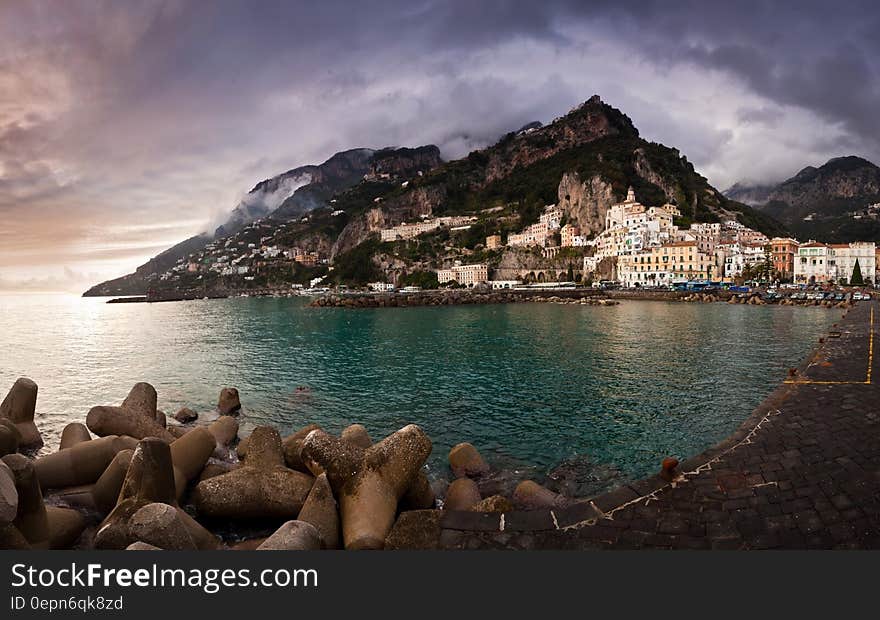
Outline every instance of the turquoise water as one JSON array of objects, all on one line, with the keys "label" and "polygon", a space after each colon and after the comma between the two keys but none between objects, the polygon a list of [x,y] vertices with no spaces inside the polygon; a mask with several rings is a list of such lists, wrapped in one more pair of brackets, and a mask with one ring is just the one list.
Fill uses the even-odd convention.
[{"label": "turquoise water", "polygon": [[[103,300],[62,296],[0,296],[0,391],[5,392],[17,376],[29,376],[39,383],[38,424],[53,449],[66,422],[82,420],[93,404],[118,404],[136,381],[148,381],[158,389],[160,408],[171,414],[184,405],[203,412],[212,409],[222,386],[238,386],[243,401],[243,435],[256,424],[271,423],[286,433],[313,421],[334,432],[353,422],[365,423],[374,440],[408,423],[421,424],[435,443],[430,465],[441,472],[448,447],[461,441],[472,441],[490,460],[506,467],[535,466],[542,472],[575,455],[587,455],[592,463],[615,469],[626,479],[655,472],[664,455],[692,456],[729,434],[802,358],[840,313],[826,309],[627,301],[611,308],[534,304],[353,310],[305,307],[299,299],[237,299],[151,304],[106,305]],[[310,388],[304,395],[294,392],[299,385]]]}]

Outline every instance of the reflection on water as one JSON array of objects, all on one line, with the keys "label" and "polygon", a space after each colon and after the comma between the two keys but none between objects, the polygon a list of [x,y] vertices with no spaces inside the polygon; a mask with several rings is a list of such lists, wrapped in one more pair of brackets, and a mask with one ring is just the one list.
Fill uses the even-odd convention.
[{"label": "reflection on water", "polygon": [[0,390],[5,392],[17,376],[29,376],[39,383],[38,423],[53,448],[66,421],[81,420],[93,404],[118,404],[135,382],[145,380],[157,387],[161,408],[171,414],[184,405],[203,411],[213,408],[221,386],[238,386],[244,403],[243,428],[272,422],[284,433],[315,421],[334,433],[353,421],[365,424],[375,439],[411,421],[423,426],[435,442],[432,465],[440,466],[450,445],[468,439],[498,463],[540,465],[544,470],[578,454],[588,454],[592,462],[617,467],[627,478],[652,473],[664,455],[694,455],[731,432],[779,382],[789,367],[797,364],[838,313],[824,309],[627,301],[616,307],[565,306],[541,304],[357,310],[305,308],[299,299],[238,299],[152,304],[105,305],[104,300],[58,296],[0,296],[0,331],[4,353],[0,358]]}]

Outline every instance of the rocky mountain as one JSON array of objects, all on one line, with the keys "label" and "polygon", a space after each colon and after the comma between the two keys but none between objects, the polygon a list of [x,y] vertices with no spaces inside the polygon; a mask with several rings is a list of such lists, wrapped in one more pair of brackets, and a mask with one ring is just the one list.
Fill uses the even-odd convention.
[{"label": "rocky mountain", "polygon": [[476,214],[487,209],[501,210],[482,216],[474,229],[483,233],[513,230],[535,221],[545,205],[559,203],[586,235],[600,232],[608,206],[623,199],[630,185],[645,204],[677,203],[683,215],[683,222],[735,219],[773,235],[785,231],[778,223],[743,204],[726,198],[709,184],[677,150],[642,139],[629,117],[595,97],[545,126],[535,123],[501,138],[496,144],[445,164],[408,184],[406,188],[393,188],[382,196],[379,208],[369,202],[361,212],[358,207],[361,198],[354,191],[339,199],[340,208],[347,208],[351,220],[337,241],[334,255],[351,250],[379,228],[430,215]]},{"label": "rocky mountain", "polygon": [[141,295],[148,291],[150,281],[160,274],[174,266],[181,257],[186,256],[203,248],[214,239],[208,232],[188,238],[166,250],[137,268],[135,272],[96,285],[85,292],[83,296]]},{"label": "rocky mountain", "polygon": [[144,294],[156,276],[173,266],[178,260],[203,248],[212,241],[233,235],[247,225],[259,219],[268,218],[277,223],[298,219],[316,209],[326,206],[334,195],[361,182],[365,177],[382,174],[395,178],[413,176],[419,171],[426,172],[442,163],[439,150],[434,144],[413,148],[353,149],[337,153],[321,164],[301,166],[257,183],[232,211],[224,223],[217,227],[213,234],[206,232],[188,239],[168,249],[139,267],[135,272],[97,285],[86,292],[87,296]]},{"label": "rocky mountain", "polygon": [[358,182],[370,171],[374,149],[358,148],[337,153],[320,165],[308,165],[296,168],[256,184],[233,210],[226,222],[216,229],[214,237],[223,237],[233,233],[252,222],[272,214],[280,219],[298,217],[325,203],[329,196]]},{"label": "rocky mountain", "polygon": [[[676,204],[681,212],[678,225],[734,219],[771,235],[785,233],[784,227],[770,217],[719,193],[677,149],[644,140],[628,116],[596,96],[546,125],[535,122],[502,137],[497,143],[444,164],[435,146],[375,151],[346,151],[333,165],[335,185],[320,177],[315,167],[298,168],[258,184],[235,210],[232,225],[217,232],[228,238],[223,247],[246,248],[269,237],[265,245],[317,254],[328,262],[311,266],[280,264],[273,268],[266,259],[236,254],[237,259],[251,261],[258,273],[247,279],[219,274],[217,269],[200,269],[198,274],[176,276],[157,285],[220,290],[307,282],[322,275],[338,282],[362,284],[377,278],[399,283],[457,261],[484,261],[500,272],[536,268],[559,273],[576,268],[589,248],[570,248],[552,260],[528,248],[505,248],[489,251],[484,247],[487,235],[513,233],[536,221],[547,205],[557,204],[563,211],[566,221],[577,225],[588,237],[601,231],[608,207],[624,198],[630,186],[644,205]],[[410,241],[379,242],[379,230],[423,217],[468,216],[468,226],[444,226]],[[213,246],[211,253],[198,255],[199,264],[210,264],[225,252]],[[89,293],[114,294],[120,292],[101,285]],[[261,220],[242,229],[242,222]]]},{"label": "rocky mountain", "polygon": [[845,242],[859,240],[880,240],[880,220],[865,211],[868,206],[880,202],[880,167],[859,156],[833,158],[820,167],[807,166],[794,176],[776,185],[768,186],[751,186],[737,184],[725,192],[728,197],[748,202],[786,225],[794,235],[805,238],[814,238],[830,242]]},{"label": "rocky mountain", "polygon": [[770,185],[752,185],[744,183],[736,183],[722,193],[728,198],[754,207],[765,204],[769,200],[769,196],[775,186]]},{"label": "rocky mountain", "polygon": [[434,144],[413,148],[388,148],[373,152],[370,162],[370,171],[367,177],[376,178],[386,177],[404,178],[404,179],[418,176],[419,172],[427,172],[436,168],[443,163],[439,149]]}]

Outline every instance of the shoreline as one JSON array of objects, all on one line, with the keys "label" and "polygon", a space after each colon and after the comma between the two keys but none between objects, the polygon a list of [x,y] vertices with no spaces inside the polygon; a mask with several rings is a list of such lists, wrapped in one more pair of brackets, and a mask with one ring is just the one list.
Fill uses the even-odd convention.
[{"label": "shoreline", "polygon": [[[584,544],[584,532],[608,534],[608,527],[628,531],[620,515],[653,504],[756,440],[790,396],[802,388],[801,382],[846,383],[834,374],[849,371],[837,358],[860,361],[861,348],[873,352],[873,302],[864,303],[824,337],[789,378],[764,399],[730,437],[680,464],[673,458],[663,462],[661,473],[591,497],[565,497],[520,475],[512,482],[508,471],[491,470],[471,444],[457,444],[446,458],[454,475],[446,489],[435,488],[419,473],[431,449],[430,439],[416,426],[407,426],[375,444],[364,427],[355,423],[335,438],[312,425],[282,439],[275,427],[261,426],[239,441],[237,418],[226,415],[240,408],[237,391],[224,389],[218,401],[218,418],[178,426],[156,409],[155,390],[147,384],[137,384],[120,407],[94,407],[83,423],[72,422],[64,429],[60,450],[33,460],[13,454],[3,459],[18,472],[34,471],[45,492],[29,506],[40,505],[66,528],[47,544],[56,548],[118,548],[120,538],[95,540],[124,500],[120,492],[131,476],[172,476],[179,487],[175,494],[152,498],[140,508],[162,504],[197,515],[203,544],[233,549],[262,544],[273,532],[252,527],[254,514],[276,523],[283,518],[270,507],[276,492],[295,494],[298,503],[285,509],[284,516],[299,522],[306,501],[323,475],[338,465],[341,450],[356,460],[373,449],[383,452],[383,460],[410,473],[388,478],[408,481],[408,487],[397,489],[393,518],[381,537],[371,534],[370,548],[482,548],[486,546],[552,548]],[[293,486],[264,495],[258,483],[270,470]],[[33,413],[11,416],[22,437],[40,433],[33,423]],[[345,513],[340,511],[345,485],[333,489],[334,507],[321,509],[345,522]],[[13,388],[18,403],[30,400],[19,396],[31,394],[36,402],[36,385],[23,380]],[[870,346],[863,342],[866,313],[871,312]],[[150,471],[131,472],[138,454]],[[83,464],[99,458],[90,475],[83,478]],[[374,497],[358,510],[375,511]],[[713,511],[720,512],[722,500],[713,500]],[[0,535],[0,547],[14,544]],[[225,534],[223,541],[213,538],[218,531]],[[464,461],[452,453],[466,451]],[[238,480],[243,477],[249,481],[243,489]],[[113,466],[124,452],[128,458]],[[657,515],[661,520],[678,511]],[[74,540],[68,537],[82,525]],[[110,483],[113,491],[100,490]]]},{"label": "shoreline", "polygon": [[577,288],[524,289],[486,290],[459,289],[385,293],[367,292],[352,292],[332,293],[316,296],[273,290],[261,290],[243,294],[212,293],[207,295],[172,295],[152,297],[142,295],[110,298],[105,304],[156,303],[244,297],[249,298],[301,298],[312,299],[306,306],[314,308],[391,308],[429,306],[482,305],[539,302],[548,302],[590,305],[615,305],[623,300],[681,302],[709,303],[722,302],[735,304],[838,308],[845,309],[854,306],[854,301],[795,299],[787,297],[767,299],[757,291],[744,293],[721,290],[706,293],[697,291],[657,291],[646,289],[618,289],[608,290]]},{"label": "shoreline", "polygon": [[[880,485],[873,474],[878,462],[858,453],[829,456],[820,444],[837,440],[833,432],[781,442],[773,435],[790,427],[803,428],[801,421],[784,422],[785,415],[814,419],[858,417],[857,403],[877,394],[872,378],[876,301],[855,307],[859,317],[848,313],[815,345],[796,369],[754,409],[731,435],[705,450],[682,461],[663,462],[658,473],[591,498],[582,498],[571,505],[499,514],[453,511],[442,515],[436,530],[436,549],[703,549],[880,548],[880,530],[866,526],[864,534],[840,522],[863,520],[865,512],[853,508],[861,505],[849,496],[859,493],[871,498]],[[868,468],[868,488],[858,488],[848,483],[851,472]],[[853,438],[851,451],[865,435],[848,419],[839,422]],[[801,452],[809,446],[818,458],[803,459]],[[857,347],[866,359],[853,360],[853,349]],[[827,476],[825,485],[812,486],[821,474]],[[866,503],[863,510],[875,515],[876,506]],[[855,390],[858,396],[830,394]],[[873,426],[870,416],[858,422]],[[813,398],[821,398],[827,405],[817,405]],[[750,451],[767,456],[739,455]],[[854,468],[840,469],[849,462]]]},{"label": "shoreline", "polygon": [[708,293],[689,291],[650,291],[642,289],[605,290],[589,289],[537,289],[533,290],[513,290],[481,291],[462,290],[426,291],[407,293],[332,294],[315,298],[307,306],[317,308],[391,308],[425,306],[475,305],[541,302],[612,306],[625,300],[706,303],[723,303],[753,305],[777,305],[847,309],[853,305],[851,301],[773,299],[766,300],[756,293],[738,293],[727,291],[715,291]]}]

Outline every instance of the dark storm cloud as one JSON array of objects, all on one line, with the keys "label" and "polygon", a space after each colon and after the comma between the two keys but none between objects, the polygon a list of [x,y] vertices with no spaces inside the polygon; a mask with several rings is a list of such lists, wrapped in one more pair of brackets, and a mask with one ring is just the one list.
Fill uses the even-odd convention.
[{"label": "dark storm cloud", "polygon": [[[82,244],[95,238],[96,224],[110,237],[124,234],[130,245],[118,248],[119,263],[85,264],[76,272],[122,272],[137,262],[130,248],[153,248],[156,223],[163,226],[162,239],[188,236],[228,210],[258,180],[298,165],[320,161],[342,148],[437,143],[447,157],[458,157],[531,120],[550,120],[597,92],[630,115],[646,137],[679,147],[719,187],[742,178],[768,180],[849,151],[880,160],[880,139],[875,118],[879,105],[880,12],[869,2],[706,2],[424,1],[334,2],[160,0],[139,2],[77,1],[4,2],[0,7],[0,212],[15,222],[0,235],[0,276],[11,277],[4,264],[21,268],[37,252],[47,265],[94,258]],[[10,229],[15,231],[15,253],[9,250]],[[114,246],[100,246],[100,255],[111,254]]]}]

